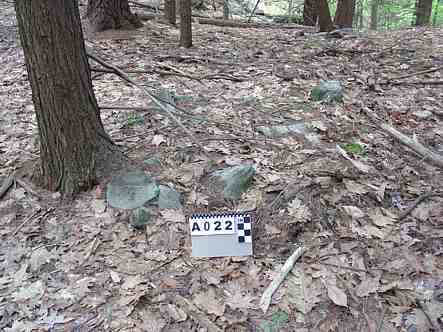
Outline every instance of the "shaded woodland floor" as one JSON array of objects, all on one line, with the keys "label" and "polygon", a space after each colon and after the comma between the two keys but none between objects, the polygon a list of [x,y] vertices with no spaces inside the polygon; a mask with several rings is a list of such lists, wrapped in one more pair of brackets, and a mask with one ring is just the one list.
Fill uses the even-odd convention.
[{"label": "shaded woodland floor", "polygon": [[[160,22],[146,21],[144,27],[134,32],[106,32],[87,36],[87,45],[107,61],[130,73],[131,77],[151,91],[169,97],[184,111],[181,122],[205,147],[210,157],[202,153],[185,132],[137,91],[112,74],[93,72],[94,87],[107,131],[123,151],[160,182],[171,184],[184,197],[184,211],[161,211],[143,233],[131,228],[125,215],[106,207],[103,183],[70,203],[56,194],[17,185],[0,200],[0,330],[9,331],[402,331],[442,329],[443,302],[443,171],[383,131],[367,111],[436,152],[443,155],[443,69],[401,79],[397,77],[443,66],[443,29],[413,29],[389,32],[355,34],[336,39],[298,29],[231,28],[194,24],[194,48],[177,48],[178,30]],[[11,4],[1,3],[0,8],[0,180],[38,157],[37,132],[31,96]],[[190,242],[186,217],[193,211],[254,208],[254,256],[241,258],[193,259],[190,255]],[[253,185],[239,202],[226,202],[212,196],[206,185],[207,174],[215,169],[244,163],[255,163],[257,170]],[[302,243],[308,249],[273,298],[272,305],[266,315],[257,307],[262,294],[289,255]],[[321,80],[339,80],[345,87],[345,103],[327,104],[310,101],[309,93]],[[257,127],[303,123],[307,134],[270,138],[257,132]],[[344,159],[336,145],[364,147]],[[162,166],[143,165],[143,159],[158,158]],[[425,197],[413,210],[408,210],[419,197]]]}]

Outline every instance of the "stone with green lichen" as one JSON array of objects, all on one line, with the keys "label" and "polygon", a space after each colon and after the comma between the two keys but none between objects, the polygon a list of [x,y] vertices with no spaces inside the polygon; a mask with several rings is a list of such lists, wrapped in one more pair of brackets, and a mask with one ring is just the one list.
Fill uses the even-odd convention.
[{"label": "stone with green lichen", "polygon": [[253,177],[255,173],[255,167],[252,165],[239,165],[226,169],[214,172],[212,175],[212,188],[217,192],[222,192],[224,199],[239,199],[243,193],[247,191],[252,181]]},{"label": "stone with green lichen", "polygon": [[141,208],[134,209],[131,214],[130,219],[130,223],[134,228],[141,229],[151,221],[151,217],[152,217],[149,209],[144,207],[139,207]]},{"label": "stone with green lichen", "polygon": [[335,80],[329,81],[323,81],[316,87],[311,91],[311,99],[314,101],[324,101],[329,103],[338,102],[343,102],[343,88],[340,82]]},{"label": "stone with green lichen", "polygon": [[180,194],[175,190],[174,189],[164,185],[159,185],[160,191],[158,199],[158,207],[161,209],[178,209],[182,208],[181,200],[180,198]]},{"label": "stone with green lichen", "polygon": [[147,202],[154,199],[158,196],[160,190],[154,179],[153,179],[140,170],[124,171],[113,178],[107,187],[107,201],[111,207],[125,209],[134,209],[140,207]]}]

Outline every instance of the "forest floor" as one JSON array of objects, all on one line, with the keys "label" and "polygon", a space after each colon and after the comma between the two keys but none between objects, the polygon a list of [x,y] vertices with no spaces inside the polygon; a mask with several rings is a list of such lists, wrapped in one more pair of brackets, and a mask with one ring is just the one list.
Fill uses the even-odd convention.
[{"label": "forest floor", "polygon": [[[126,71],[142,70],[128,75],[153,93],[168,92],[186,114],[207,119],[199,122],[184,116],[179,119],[205,148],[205,154],[183,129],[156,108],[144,95],[113,74],[93,73],[94,88],[100,107],[137,107],[141,109],[102,109],[102,119],[109,134],[123,151],[160,182],[169,184],[183,195],[184,210],[162,210],[144,232],[134,230],[122,215],[106,206],[102,185],[67,202],[59,195],[17,183],[0,201],[0,331],[422,331],[443,330],[443,168],[407,147],[381,127],[384,122],[442,156],[443,152],[443,29],[417,29],[352,34],[336,40],[308,29],[234,28],[193,24],[194,46],[189,49],[178,48],[178,29],[152,19],[137,31],[87,34],[88,44],[100,57]],[[38,158],[37,131],[31,93],[11,3],[0,3],[0,182],[27,162]],[[193,212],[253,208],[253,257],[192,258],[187,215]],[[227,202],[214,198],[205,184],[205,175],[213,170],[252,162],[256,167],[255,181],[239,202]],[[259,306],[261,296],[287,259],[300,244],[307,248],[274,296],[270,307],[265,314]],[[310,100],[310,91],[323,80],[339,80],[345,88],[344,103],[328,104]],[[304,124],[305,134],[267,137],[257,132],[259,126],[285,125],[295,123]],[[155,156],[162,166],[145,166],[142,161]],[[405,78],[396,77],[432,69],[438,70]]]}]

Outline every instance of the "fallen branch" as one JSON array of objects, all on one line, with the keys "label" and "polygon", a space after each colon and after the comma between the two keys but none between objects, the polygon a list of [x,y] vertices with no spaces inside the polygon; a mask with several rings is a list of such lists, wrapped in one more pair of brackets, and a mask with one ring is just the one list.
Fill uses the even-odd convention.
[{"label": "fallen branch", "polygon": [[430,80],[426,81],[392,81],[380,82],[377,84],[386,85],[443,85],[443,81],[439,80]]},{"label": "fallen branch", "polygon": [[443,156],[440,155],[428,149],[421,144],[415,140],[409,137],[398,131],[394,128],[385,123],[379,121],[377,117],[373,115],[370,109],[366,108],[363,110],[367,116],[374,120],[380,128],[394,137],[402,143],[420,155],[429,160],[438,167],[443,168]]},{"label": "fallen branch", "polygon": [[[305,32],[310,31],[314,32],[316,28],[310,28],[306,26],[294,24],[265,23],[248,23],[243,21],[237,20],[228,20],[213,18],[208,18],[195,15],[192,15],[193,19],[197,21],[200,24],[219,26],[225,27],[242,28],[254,28],[277,29],[284,29],[293,30],[291,29],[301,30],[299,35],[303,35]],[[151,14],[137,14],[138,18],[142,20],[151,20],[156,19],[162,22],[167,23],[161,15]]]},{"label": "fallen branch", "polygon": [[128,3],[139,7],[148,9],[153,10],[157,12],[157,11],[162,10],[158,7],[157,7],[149,5],[135,1],[129,0]]},{"label": "fallen branch", "polygon": [[292,269],[296,261],[302,256],[306,249],[302,246],[297,248],[293,254],[287,259],[280,272],[267,288],[263,294],[260,301],[259,305],[263,312],[266,313],[269,307],[274,293],[279,287],[289,273]]},{"label": "fallen branch", "polygon": [[400,221],[407,217],[418,205],[426,199],[435,196],[442,196],[443,194],[437,193],[427,193],[418,197],[410,207],[406,210],[398,217],[398,221]]},{"label": "fallen branch", "polygon": [[203,153],[206,153],[206,151],[201,143],[195,139],[193,135],[182,123],[173,113],[172,110],[175,110],[175,107],[162,101],[156,96],[151,93],[145,88],[138,84],[133,80],[124,72],[117,67],[113,65],[108,63],[99,57],[88,52],[87,55],[89,57],[106,68],[114,70],[117,75],[129,83],[149,97],[154,103],[164,111],[165,111],[168,116],[179,125],[190,138],[193,142],[201,148]]},{"label": "fallen branch", "polygon": [[177,62],[198,63],[212,63],[216,65],[236,65],[237,63],[226,62],[222,62],[216,59],[211,58],[207,57],[197,57],[178,55],[164,55],[162,56],[157,56],[153,59],[157,61],[172,60],[177,60]]},{"label": "fallen branch", "polygon": [[414,76],[435,72],[443,69],[443,66],[427,70],[416,72],[404,75],[388,78],[388,81],[395,80],[397,80],[407,78]]}]

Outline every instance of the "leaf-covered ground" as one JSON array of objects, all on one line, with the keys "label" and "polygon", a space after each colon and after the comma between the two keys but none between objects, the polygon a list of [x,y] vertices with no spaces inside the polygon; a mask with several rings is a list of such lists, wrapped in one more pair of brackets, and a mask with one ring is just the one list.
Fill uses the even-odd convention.
[{"label": "leaf-covered ground", "polygon": [[[443,66],[443,29],[413,29],[387,32],[351,34],[337,40],[309,30],[291,29],[228,28],[194,23],[194,48],[177,48],[178,30],[158,21],[146,21],[144,27],[135,32],[109,32],[87,35],[88,46],[107,61],[130,73],[131,77],[152,92],[171,97],[182,110],[179,118],[194,139],[143,95],[111,73],[93,73],[95,90],[107,131],[123,151],[160,182],[171,185],[184,196],[184,210],[161,210],[144,232],[132,229],[125,215],[106,206],[105,183],[69,202],[58,195],[17,183],[0,201],[0,329],[6,331],[401,331],[428,331],[442,329],[443,303],[443,178],[442,169],[396,140],[379,126],[385,122],[442,156],[443,152],[443,69],[402,79],[392,78]],[[23,55],[19,45],[12,4],[2,2],[0,22],[0,180],[38,157],[37,129]],[[254,257],[203,259],[192,258],[186,216],[195,211],[217,211],[254,208]],[[240,201],[228,202],[214,196],[207,188],[207,175],[214,170],[253,162],[257,170],[253,184]],[[308,249],[273,297],[272,305],[265,315],[259,308],[260,297],[290,255],[301,244]],[[328,104],[310,101],[310,90],[324,80],[340,80],[346,92],[344,103]],[[302,133],[276,138],[262,136],[256,128],[297,123]],[[142,163],[149,158],[158,158],[162,166],[149,166]],[[105,107],[141,107],[137,109],[109,109]],[[413,210],[408,210],[420,196],[422,200]],[[206,148],[204,153],[194,140]]]}]

